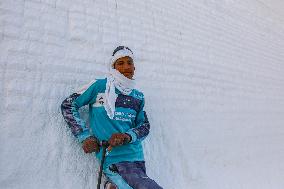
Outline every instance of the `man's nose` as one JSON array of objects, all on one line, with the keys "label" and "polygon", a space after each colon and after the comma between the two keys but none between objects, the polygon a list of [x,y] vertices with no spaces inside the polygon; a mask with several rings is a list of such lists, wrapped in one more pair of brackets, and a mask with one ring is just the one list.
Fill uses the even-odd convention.
[{"label": "man's nose", "polygon": [[124,63],[124,69],[126,69],[126,70],[131,68],[131,64],[130,66],[127,62],[125,65]]}]

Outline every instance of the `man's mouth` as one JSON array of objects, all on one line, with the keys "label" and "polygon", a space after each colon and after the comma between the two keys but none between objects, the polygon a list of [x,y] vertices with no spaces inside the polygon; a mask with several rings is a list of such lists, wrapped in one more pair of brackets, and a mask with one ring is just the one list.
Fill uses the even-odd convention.
[{"label": "man's mouth", "polygon": [[124,72],[123,75],[128,78],[132,77],[133,75],[133,73],[131,72]]},{"label": "man's mouth", "polygon": [[132,75],[134,73],[130,72],[124,72],[125,75]]}]

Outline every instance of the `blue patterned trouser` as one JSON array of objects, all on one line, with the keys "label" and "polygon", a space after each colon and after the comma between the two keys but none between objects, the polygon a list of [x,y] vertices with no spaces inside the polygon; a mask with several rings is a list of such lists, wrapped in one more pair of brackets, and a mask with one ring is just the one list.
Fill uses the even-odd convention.
[{"label": "blue patterned trouser", "polygon": [[104,170],[104,173],[108,180],[115,185],[117,189],[162,189],[162,187],[158,185],[155,181],[149,178],[146,174],[145,162],[143,161],[138,161],[134,162],[122,162],[114,164],[111,165],[108,169]]}]

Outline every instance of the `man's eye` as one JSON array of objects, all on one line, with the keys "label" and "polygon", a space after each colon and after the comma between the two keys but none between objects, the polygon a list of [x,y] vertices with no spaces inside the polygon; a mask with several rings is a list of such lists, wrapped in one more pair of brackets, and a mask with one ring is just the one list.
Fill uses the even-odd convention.
[{"label": "man's eye", "polygon": [[119,62],[116,64],[120,65],[123,65],[123,62]]}]

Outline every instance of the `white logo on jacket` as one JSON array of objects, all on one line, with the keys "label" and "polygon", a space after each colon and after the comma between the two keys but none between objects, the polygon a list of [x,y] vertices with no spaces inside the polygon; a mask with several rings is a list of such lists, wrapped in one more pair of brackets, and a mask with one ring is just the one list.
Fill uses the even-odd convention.
[{"label": "white logo on jacket", "polygon": [[105,93],[98,93],[96,98],[96,102],[91,106],[95,107],[102,107],[104,105],[105,101]]},{"label": "white logo on jacket", "polygon": [[[136,116],[137,115],[131,112],[119,111],[115,110],[114,115],[114,120],[130,122],[135,119]],[[92,106],[96,108],[100,107],[104,107],[104,104],[106,101],[105,93],[98,93],[96,99],[95,103],[92,104]]]}]

